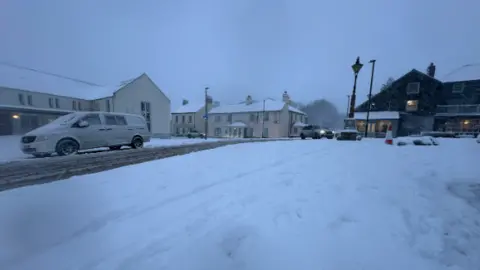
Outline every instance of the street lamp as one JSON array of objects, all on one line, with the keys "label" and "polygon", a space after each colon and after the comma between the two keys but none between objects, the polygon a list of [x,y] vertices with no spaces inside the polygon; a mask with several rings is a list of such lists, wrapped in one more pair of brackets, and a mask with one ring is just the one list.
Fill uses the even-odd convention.
[{"label": "street lamp", "polygon": [[375,69],[375,65],[376,61],[377,60],[373,59],[368,62],[372,64],[371,78],[370,82],[370,86],[368,98],[368,105],[366,119],[366,126],[365,130],[364,137],[367,137],[368,136],[369,118],[371,107],[371,101],[373,82]]},{"label": "street lamp", "polygon": [[209,100],[208,93],[209,87],[205,87],[205,106],[204,104],[205,110],[205,115],[203,117],[205,120],[204,124],[205,134],[204,139],[207,140],[208,134],[208,106]]},{"label": "street lamp", "polygon": [[356,62],[352,65],[352,69],[354,73],[354,84],[352,94],[350,100],[350,106],[349,118],[354,118],[354,114],[356,98],[356,86],[358,74],[363,66],[363,64],[361,64],[360,59],[361,58],[357,57]]},{"label": "street lamp", "polygon": [[350,116],[349,115],[350,100],[350,95],[347,95],[347,104],[346,117]]}]

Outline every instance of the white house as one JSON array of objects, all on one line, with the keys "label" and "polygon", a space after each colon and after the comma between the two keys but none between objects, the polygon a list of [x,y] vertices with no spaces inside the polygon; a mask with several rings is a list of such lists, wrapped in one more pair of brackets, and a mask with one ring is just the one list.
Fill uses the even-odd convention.
[{"label": "white house", "polygon": [[[172,133],[175,135],[184,135],[193,130],[203,133],[205,132],[205,118],[204,120],[205,112],[205,103],[194,103],[190,104],[188,101],[184,101],[181,107],[172,112]],[[211,110],[213,106],[213,101],[210,96],[207,100],[207,111]]]},{"label": "white house", "polygon": [[170,114],[171,108],[169,99],[148,76],[144,74],[113,87],[92,86],[85,83],[71,81],[41,74],[2,66],[0,70],[0,135],[23,134],[33,129],[50,122],[59,116],[75,111],[106,111],[132,113],[143,115],[146,119],[150,129],[155,136],[170,136]]},{"label": "white house", "polygon": [[298,130],[307,122],[307,115],[298,109],[289,105],[291,99],[286,91],[282,94],[282,101],[278,101],[271,99],[267,99],[258,101],[254,101],[251,96],[247,96],[246,100],[238,104],[219,106],[211,109],[208,114],[209,128],[207,135],[217,137],[283,137],[298,136]]}]

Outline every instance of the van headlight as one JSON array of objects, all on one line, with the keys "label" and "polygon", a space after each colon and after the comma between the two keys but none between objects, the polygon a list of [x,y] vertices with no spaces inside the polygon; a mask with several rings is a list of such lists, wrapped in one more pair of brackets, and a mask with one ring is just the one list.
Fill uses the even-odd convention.
[{"label": "van headlight", "polygon": [[39,142],[48,140],[48,137],[46,136],[36,136],[35,141],[35,142]]}]

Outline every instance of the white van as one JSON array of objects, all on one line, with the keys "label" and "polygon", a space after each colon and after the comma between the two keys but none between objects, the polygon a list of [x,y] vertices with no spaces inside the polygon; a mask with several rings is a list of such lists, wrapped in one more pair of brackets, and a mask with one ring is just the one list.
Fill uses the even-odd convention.
[{"label": "white van", "polygon": [[108,112],[75,112],[60,117],[50,123],[45,125],[25,134],[21,140],[21,148],[24,154],[31,154],[36,157],[50,156],[51,154],[56,153],[61,156],[71,155],[77,153],[77,151],[103,147],[108,147],[112,150],[117,150],[124,146],[129,146],[133,148],[142,148],[144,143],[150,141],[151,135],[146,122],[142,116],[138,115]]}]

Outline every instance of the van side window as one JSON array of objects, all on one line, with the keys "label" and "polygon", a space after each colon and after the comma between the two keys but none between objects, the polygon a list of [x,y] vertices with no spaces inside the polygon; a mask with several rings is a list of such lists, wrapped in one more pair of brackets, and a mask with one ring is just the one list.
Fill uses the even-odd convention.
[{"label": "van side window", "polygon": [[99,114],[88,114],[81,120],[88,122],[90,126],[91,125],[100,125],[102,124],[100,119]]},{"label": "van side window", "polygon": [[126,118],[128,124],[130,125],[141,126],[145,126],[145,122],[144,118],[139,116],[135,116],[127,115]]},{"label": "van side window", "polygon": [[116,115],[115,117],[117,125],[127,125],[127,124],[126,120],[124,116],[120,116]]},{"label": "van side window", "polygon": [[115,117],[116,116],[110,115],[105,115],[106,126],[107,125],[117,125],[117,123]]}]

